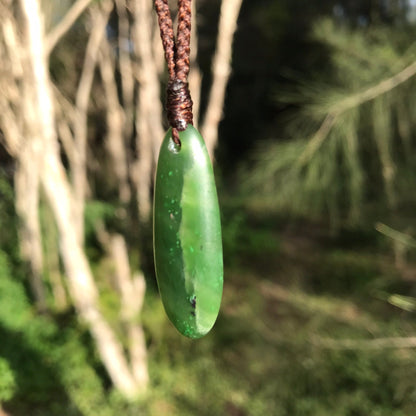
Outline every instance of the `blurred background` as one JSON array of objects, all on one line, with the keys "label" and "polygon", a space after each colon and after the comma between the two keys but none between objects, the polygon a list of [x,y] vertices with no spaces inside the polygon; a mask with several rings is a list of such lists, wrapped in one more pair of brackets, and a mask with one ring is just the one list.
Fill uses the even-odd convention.
[{"label": "blurred background", "polygon": [[[181,336],[166,317],[157,290],[153,266],[152,241],[152,192],[158,150],[168,124],[163,110],[167,73],[153,5],[150,0],[66,0],[58,2],[35,0],[0,0],[0,356],[0,416],[72,416],[131,415],[416,416],[416,151],[416,0],[194,0],[190,85],[194,106],[194,118],[213,158],[222,215],[225,274],[222,307],[214,330],[198,341]],[[171,2],[172,17],[176,17],[176,2]]]}]

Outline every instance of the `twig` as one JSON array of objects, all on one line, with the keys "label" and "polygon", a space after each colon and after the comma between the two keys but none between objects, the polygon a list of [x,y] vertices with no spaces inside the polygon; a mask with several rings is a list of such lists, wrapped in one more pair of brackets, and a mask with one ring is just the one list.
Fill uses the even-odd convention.
[{"label": "twig", "polygon": [[106,103],[106,112],[107,126],[106,143],[109,154],[113,161],[113,168],[118,180],[119,194],[119,198],[123,203],[127,203],[131,199],[131,194],[129,185],[128,158],[126,152],[126,144],[123,135],[124,126],[131,123],[126,122],[126,115],[121,106],[119,101],[116,81],[114,75],[114,69],[112,64],[110,46],[108,42],[104,41],[101,46],[99,57],[99,64]]},{"label": "twig", "polygon": [[262,281],[259,285],[259,290],[262,295],[267,298],[271,298],[289,304],[298,309],[305,312],[310,315],[320,315],[332,318],[338,321],[356,325],[364,328],[371,333],[377,329],[377,323],[367,314],[351,302],[343,301],[336,299],[330,299],[320,296],[315,296],[302,293],[298,291],[288,289],[280,285],[266,281]]},{"label": "twig", "polygon": [[309,142],[305,149],[302,153],[297,161],[296,166],[301,167],[305,165],[312,157],[322,144],[328,135],[334,125],[337,118],[337,114],[330,112],[325,118],[320,127],[313,137]]},{"label": "twig", "polygon": [[133,66],[131,56],[131,47],[132,41],[130,31],[129,17],[127,11],[126,0],[115,0],[118,18],[118,47],[119,51],[118,58],[121,79],[122,103],[126,118],[123,129],[124,137],[130,139],[133,131],[134,105],[134,85]]},{"label": "twig", "polygon": [[398,231],[393,229],[390,227],[382,223],[377,223],[375,227],[377,231],[386,236],[408,247],[416,247],[416,240],[409,235]]},{"label": "twig", "polygon": [[77,0],[68,11],[62,19],[50,32],[45,38],[45,53],[49,55],[59,41],[65,34],[75,22],[78,18],[89,5],[93,0]]},{"label": "twig", "polygon": [[313,338],[312,343],[317,346],[330,349],[337,349],[341,350],[343,349],[352,350],[352,349],[363,350],[396,349],[407,348],[416,348],[416,336],[411,337],[393,337],[377,338],[369,340],[339,339],[321,338]]},{"label": "twig", "polygon": [[138,385],[144,390],[148,382],[149,374],[148,376],[146,343],[143,328],[138,324],[137,319],[142,309],[145,294],[146,286],[144,275],[140,272],[132,273],[129,263],[128,254],[128,249],[124,237],[118,234],[109,234],[105,228],[105,224],[99,223],[96,228],[98,238],[107,251],[114,264],[114,276],[117,287],[120,294],[121,310],[121,318],[126,328],[128,339],[128,351],[130,358],[131,368],[133,376]]},{"label": "twig", "polygon": [[384,80],[362,92],[353,95],[344,99],[334,107],[333,112],[337,113],[341,113],[374,99],[392,90],[412,77],[416,74],[416,62],[414,62],[398,73]]}]

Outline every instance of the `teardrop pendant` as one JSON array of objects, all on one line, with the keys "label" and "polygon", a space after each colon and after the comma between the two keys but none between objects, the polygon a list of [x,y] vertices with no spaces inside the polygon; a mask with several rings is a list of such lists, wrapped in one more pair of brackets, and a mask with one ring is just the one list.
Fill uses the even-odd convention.
[{"label": "teardrop pendant", "polygon": [[223,264],[220,216],[216,189],[212,167],[203,138],[191,124],[185,131],[179,132],[180,146],[173,141],[171,128],[167,133],[161,146],[157,168],[154,201],[154,252],[157,281],[163,304],[169,318],[182,335],[192,338],[200,338],[210,330],[216,321],[220,306],[223,286]]}]

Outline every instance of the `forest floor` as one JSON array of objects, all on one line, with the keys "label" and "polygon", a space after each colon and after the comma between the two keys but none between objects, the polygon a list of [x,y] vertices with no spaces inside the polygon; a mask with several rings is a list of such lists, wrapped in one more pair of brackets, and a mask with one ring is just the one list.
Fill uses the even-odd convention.
[{"label": "forest floor", "polygon": [[[19,300],[22,295],[16,288],[13,280],[0,287],[6,295],[0,308],[0,357],[6,358],[15,376],[14,397],[3,405],[9,416],[109,416],[123,412],[125,416],[188,416],[262,416],[266,414],[276,416],[411,416],[416,414],[416,323],[415,316],[416,280],[413,274],[415,262],[411,257],[398,269],[388,240],[373,229],[346,229],[334,234],[321,224],[287,222],[277,218],[235,212],[224,223],[225,286],[221,311],[217,323],[207,336],[199,340],[190,340],[178,334],[165,315],[154,282],[150,277],[142,319],[147,337],[150,379],[149,392],[135,403],[127,403],[114,392],[100,364],[87,331],[70,315],[52,318],[23,318],[28,303]],[[16,316],[22,316],[21,327],[16,321]],[[3,379],[0,375],[0,403]]]},{"label": "forest floor", "polygon": [[[178,414],[270,415],[353,416],[406,416],[416,414],[416,391],[413,381],[416,373],[416,327],[413,298],[416,294],[416,279],[411,275],[415,264],[411,259],[400,271],[396,268],[389,241],[374,229],[346,229],[334,234],[320,224],[287,224],[274,218],[254,218],[241,215],[225,226],[225,285],[221,314],[211,334],[204,340],[193,342],[182,341],[183,361],[187,367],[183,389],[175,387],[179,391],[174,402],[181,409]],[[198,392],[194,401],[188,398],[189,384]]]}]

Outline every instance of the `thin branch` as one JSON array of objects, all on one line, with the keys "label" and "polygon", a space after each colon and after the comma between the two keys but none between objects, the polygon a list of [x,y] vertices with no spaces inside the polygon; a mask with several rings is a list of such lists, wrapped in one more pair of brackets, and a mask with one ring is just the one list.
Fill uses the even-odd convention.
[{"label": "thin branch", "polygon": [[51,83],[54,94],[56,113],[56,124],[59,135],[59,140],[68,159],[69,163],[70,171],[74,171],[77,157],[77,150],[75,146],[75,142],[73,133],[71,129],[75,119],[75,107],[62,93],[55,84]]},{"label": "thin branch", "polygon": [[373,318],[351,302],[323,296],[308,295],[296,290],[286,288],[281,285],[266,281],[261,281],[258,287],[260,292],[265,298],[272,299],[281,303],[286,303],[298,309],[308,315],[319,315],[352,325],[361,327],[372,333],[378,329],[377,322],[372,319]]},{"label": "thin branch", "polygon": [[210,92],[207,109],[201,129],[202,135],[204,138],[211,158],[218,139],[218,127],[222,117],[225,97],[225,93],[231,70],[232,47],[234,34],[236,30],[238,17],[241,8],[242,0],[223,0],[221,6],[221,10],[218,33],[216,50],[213,63],[213,80]]},{"label": "thin branch", "polygon": [[308,144],[298,159],[296,165],[297,167],[301,167],[305,165],[312,157],[322,144],[328,135],[335,123],[337,119],[337,114],[330,112],[332,113],[328,113],[318,130]]},{"label": "thin branch", "polygon": [[334,106],[333,112],[338,114],[363,104],[376,98],[390,91],[405,82],[416,74],[416,62],[414,62],[398,73],[380,82],[376,85],[366,90],[346,98],[338,104]]},{"label": "thin branch", "polygon": [[[5,46],[9,57],[9,61],[11,72],[16,79],[21,78],[24,74],[23,61],[24,53],[26,53],[22,50],[21,43],[18,38],[17,29],[16,25],[14,24],[9,16],[4,16],[3,14],[2,31]],[[2,15],[4,12],[2,9]]]},{"label": "thin branch", "polygon": [[378,338],[367,340],[343,339],[317,338],[312,339],[313,344],[320,347],[331,349],[344,350],[342,349],[351,350],[369,350],[392,349],[412,348],[416,348],[416,336],[411,337],[394,337]]},{"label": "thin branch", "polygon": [[59,23],[46,35],[45,40],[45,53],[49,55],[59,41],[71,27],[93,0],[77,0],[68,11]]},{"label": "thin branch", "polygon": [[133,121],[134,93],[134,80],[131,56],[131,40],[129,18],[126,7],[127,7],[125,0],[115,0],[118,18],[118,39],[119,63],[121,79],[122,95],[122,101],[124,110],[126,114],[126,122],[124,128],[125,137],[130,138],[132,134],[133,126],[132,119]]},{"label": "thin branch", "polygon": [[139,150],[139,156],[132,171],[132,178],[137,190],[139,216],[144,223],[150,219],[151,205],[151,198],[150,191],[153,172],[153,162],[156,162],[159,147],[164,134],[161,117],[162,111],[158,76],[151,43],[153,37],[152,16],[152,5],[146,0],[138,0],[134,3],[133,14],[134,18],[133,35],[135,54],[139,62],[134,68],[134,74],[140,85],[137,94],[137,102],[135,122],[136,126],[136,145]]},{"label": "thin branch", "polygon": [[416,241],[414,238],[407,234],[398,231],[382,223],[377,223],[375,227],[377,231],[386,236],[394,240],[395,241],[400,243],[408,247],[416,247]]},{"label": "thin branch", "polygon": [[137,319],[142,309],[146,287],[145,279],[142,273],[132,273],[129,263],[128,254],[128,249],[124,237],[118,234],[111,235],[107,232],[103,223],[99,223],[96,229],[98,238],[107,251],[114,264],[114,276],[117,287],[120,294],[121,310],[121,319],[126,329],[128,340],[128,352],[130,356],[130,361],[132,374],[139,387],[143,392],[147,387],[149,378],[147,364],[147,360],[146,343],[143,328],[138,324]]},{"label": "thin branch", "polygon": [[298,166],[304,165],[315,153],[326,139],[335,123],[335,119],[343,113],[351,109],[359,106],[369,101],[373,100],[379,96],[387,93],[413,77],[416,73],[416,62],[414,62],[398,73],[359,93],[354,94],[340,101],[331,108],[317,132],[309,142],[304,151],[300,156],[298,160]]},{"label": "thin branch", "polygon": [[23,139],[21,132],[22,131],[19,125],[19,121],[16,116],[16,113],[11,109],[10,104],[0,99],[0,125],[3,131],[3,140],[0,135],[0,141],[5,147],[8,153],[14,157],[18,156],[21,150]]},{"label": "thin branch", "polygon": [[90,94],[93,82],[100,46],[105,35],[105,29],[113,4],[109,1],[101,2],[101,7],[92,9],[92,30],[87,44],[81,76],[76,94],[75,105],[74,136],[77,153],[76,163],[72,173],[73,179],[76,215],[77,231],[81,242],[83,238],[83,220],[85,200],[88,185],[86,174],[87,152],[87,130],[88,106],[90,99]]},{"label": "thin branch", "polygon": [[107,133],[106,138],[106,142],[109,154],[113,161],[113,168],[118,180],[119,194],[119,198],[123,203],[127,203],[131,199],[131,194],[129,185],[128,161],[126,153],[126,147],[123,135],[126,123],[126,115],[119,102],[117,87],[114,75],[114,70],[111,59],[110,46],[106,41],[101,44],[101,50],[99,56],[99,64],[106,103]]}]

